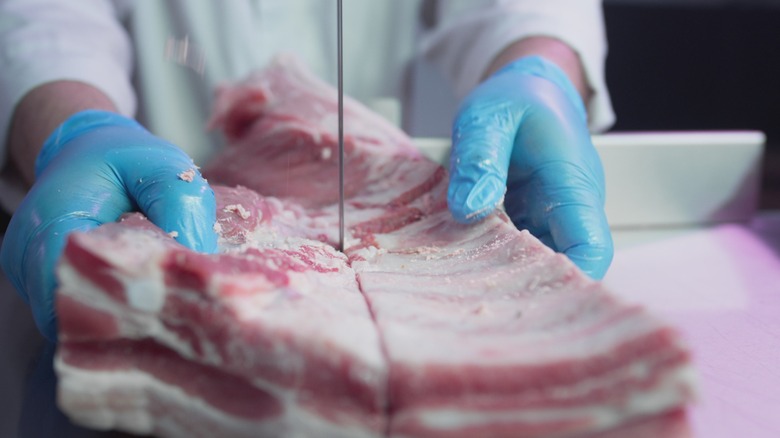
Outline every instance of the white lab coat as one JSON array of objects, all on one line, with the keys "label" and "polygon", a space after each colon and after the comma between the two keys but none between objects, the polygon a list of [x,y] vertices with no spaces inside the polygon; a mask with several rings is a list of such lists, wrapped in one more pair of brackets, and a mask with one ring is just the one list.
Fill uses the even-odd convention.
[{"label": "white lab coat", "polygon": [[[216,136],[203,133],[215,84],[235,80],[262,66],[278,51],[296,52],[319,75],[334,83],[336,75],[336,0],[144,0],[1,0],[0,7],[0,134],[5,139],[15,104],[33,87],[57,79],[78,80],[93,84],[109,95],[123,114],[136,117],[152,131],[183,148],[201,165],[221,146]],[[569,43],[581,56],[590,85],[596,93],[589,104],[591,129],[599,131],[612,123],[613,116],[604,80],[603,67],[606,49],[600,0],[344,0],[344,65],[345,92],[371,106],[381,99],[390,97],[399,99],[408,113],[411,92],[427,89],[425,85],[411,83],[410,61],[419,54],[443,71],[456,95],[463,96],[476,84],[492,59],[510,43],[529,35],[550,35]],[[203,74],[164,57],[167,41],[183,41],[186,36],[192,58],[205,55]],[[7,153],[0,151],[0,169],[5,163]]]}]

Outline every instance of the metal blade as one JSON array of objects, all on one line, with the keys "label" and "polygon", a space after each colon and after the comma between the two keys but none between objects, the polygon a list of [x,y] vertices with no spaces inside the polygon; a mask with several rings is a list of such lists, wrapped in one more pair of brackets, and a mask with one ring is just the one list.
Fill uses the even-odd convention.
[{"label": "metal blade", "polygon": [[339,153],[339,245],[338,250],[343,252],[345,248],[344,195],[344,157],[343,106],[343,46],[342,23],[342,0],[337,0],[337,46],[338,80],[338,131]]}]

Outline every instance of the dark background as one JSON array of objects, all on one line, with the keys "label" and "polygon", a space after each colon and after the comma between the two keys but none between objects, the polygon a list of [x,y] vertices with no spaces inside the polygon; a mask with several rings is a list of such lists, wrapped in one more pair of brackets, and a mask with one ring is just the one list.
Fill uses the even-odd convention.
[{"label": "dark background", "polygon": [[606,72],[608,84],[617,118],[613,131],[678,130],[762,130],[767,136],[762,185],[761,209],[780,209],[780,1],[655,0],[604,0],[604,7],[609,49]]}]

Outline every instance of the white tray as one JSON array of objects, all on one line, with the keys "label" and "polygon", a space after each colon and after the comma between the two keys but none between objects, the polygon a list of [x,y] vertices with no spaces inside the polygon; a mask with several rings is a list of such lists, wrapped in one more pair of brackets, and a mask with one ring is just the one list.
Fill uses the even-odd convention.
[{"label": "white tray", "polygon": [[[593,136],[593,141],[601,157],[605,168],[607,200],[606,211],[610,225],[614,228],[679,227],[748,220],[755,214],[760,187],[761,165],[765,140],[764,134],[756,131],[731,131],[727,132],[674,132],[614,133]],[[450,139],[417,138],[414,142],[427,156],[447,166],[450,146]]]}]

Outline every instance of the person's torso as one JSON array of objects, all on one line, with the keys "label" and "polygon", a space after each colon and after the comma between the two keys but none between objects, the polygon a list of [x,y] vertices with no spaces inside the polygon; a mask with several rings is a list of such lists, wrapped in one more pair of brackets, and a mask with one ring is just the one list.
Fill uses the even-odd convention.
[{"label": "person's torso", "polygon": [[[302,58],[315,74],[331,83],[336,83],[336,0],[232,0],[228,2],[216,2],[212,0],[170,0],[162,2],[118,2],[118,7],[128,9],[128,28],[136,47],[135,79],[139,102],[139,120],[154,132],[183,148],[201,165],[221,146],[218,136],[205,132],[214,87],[221,82],[238,80],[263,66],[278,52],[291,52]],[[403,98],[407,64],[415,52],[421,0],[343,0],[344,36],[344,92],[369,105],[388,97]]]}]

